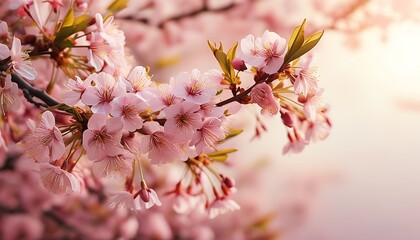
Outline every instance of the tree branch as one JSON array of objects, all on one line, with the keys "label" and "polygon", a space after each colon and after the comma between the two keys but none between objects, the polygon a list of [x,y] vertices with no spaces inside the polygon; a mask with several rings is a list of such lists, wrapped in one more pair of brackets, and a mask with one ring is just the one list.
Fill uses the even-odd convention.
[{"label": "tree branch", "polygon": [[288,63],[283,63],[283,64],[277,72],[271,75],[270,75],[262,81],[257,82],[254,84],[249,88],[239,94],[225,100],[216,104],[218,107],[228,104],[232,102],[237,101],[239,102],[242,98],[246,97],[251,91],[253,88],[259,84],[264,82],[268,84],[269,83],[273,82],[274,80],[278,79],[278,74],[284,71],[288,65]]},{"label": "tree branch", "polygon": [[[62,104],[45,92],[32,86],[16,74],[12,72],[11,77],[12,75],[12,81],[16,83],[20,89],[24,92],[25,98],[30,102],[36,105],[40,105],[44,106],[49,107],[53,107]],[[36,97],[43,101],[46,104],[44,105],[42,103],[36,102],[32,99],[33,100],[27,99],[31,97]]]},{"label": "tree branch", "polygon": [[[206,12],[211,13],[218,13],[227,11],[236,7],[240,5],[242,3],[231,3],[223,7],[215,9],[212,9],[208,7],[207,1],[205,1],[205,2],[201,8],[194,10],[190,12],[177,15],[173,16],[169,18],[165,19],[156,26],[158,28],[163,28],[165,24],[169,22],[181,20],[182,19],[196,16]],[[150,24],[150,20],[146,18],[140,19],[138,19],[132,16],[128,16],[126,17],[118,18],[124,20],[137,21],[143,23],[147,25]],[[252,2],[257,0],[249,0],[248,3]]]}]

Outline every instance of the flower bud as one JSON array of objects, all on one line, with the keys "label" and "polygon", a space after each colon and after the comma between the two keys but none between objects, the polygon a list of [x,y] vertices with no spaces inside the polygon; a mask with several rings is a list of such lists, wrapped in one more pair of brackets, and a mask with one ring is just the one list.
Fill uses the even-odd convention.
[{"label": "flower bud", "polygon": [[280,111],[282,122],[283,120],[284,125],[285,125],[290,128],[292,128],[294,125],[294,123],[290,113],[289,112],[281,111]]},{"label": "flower bud", "polygon": [[148,187],[147,186],[146,182],[143,179],[141,182],[141,189],[139,191],[140,198],[145,202],[146,202],[146,203],[150,201],[150,191]]},{"label": "flower bud", "polygon": [[141,189],[139,192],[140,198],[145,202],[149,202],[150,200],[150,195],[148,189]]},{"label": "flower bud", "polygon": [[247,70],[247,68],[244,61],[240,59],[237,58],[233,60],[232,63],[233,68],[239,71],[243,71]]},{"label": "flower bud", "polygon": [[234,187],[235,185],[235,181],[231,178],[224,176],[223,179],[223,184],[230,188]]}]

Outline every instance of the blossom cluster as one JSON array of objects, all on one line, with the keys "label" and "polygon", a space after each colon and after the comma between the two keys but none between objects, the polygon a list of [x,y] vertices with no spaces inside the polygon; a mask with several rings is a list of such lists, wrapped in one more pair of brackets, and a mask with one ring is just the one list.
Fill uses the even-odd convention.
[{"label": "blossom cluster", "polygon": [[[262,115],[277,117],[287,130],[288,141],[282,152],[300,152],[309,142],[326,139],[331,126],[322,97],[323,90],[319,86],[309,56],[303,66],[298,60],[313,48],[323,33],[315,33],[306,38],[304,34],[305,21],[295,29],[289,41],[268,30],[260,37],[249,35],[224,53],[223,47],[208,43],[221,68],[203,72],[197,69],[179,73],[164,83],[155,81],[148,66],[131,66],[125,46],[125,35],[114,22],[112,14],[121,10],[124,1],[114,1],[107,9],[107,14],[91,14],[85,1],[64,2],[32,0],[19,5],[16,15],[20,21],[0,22],[0,112],[1,116],[0,148],[3,168],[7,169],[13,158],[28,163],[46,192],[66,198],[92,195],[91,183],[101,182],[100,196],[107,201],[94,200],[110,208],[138,210],[163,205],[153,183],[148,185],[152,167],[171,163],[180,169],[181,178],[166,194],[174,197],[173,210],[180,214],[188,214],[198,209],[209,214],[210,218],[241,208],[233,199],[236,189],[234,180],[219,169],[236,149],[226,148],[224,142],[242,132],[230,127],[230,123],[243,105],[258,105]],[[52,75],[44,74],[46,67],[37,69],[37,63],[52,67]],[[13,157],[14,152],[16,148],[24,154]],[[129,215],[123,215],[131,225]],[[0,203],[0,209],[7,208]],[[41,12],[47,12],[47,18]]]}]

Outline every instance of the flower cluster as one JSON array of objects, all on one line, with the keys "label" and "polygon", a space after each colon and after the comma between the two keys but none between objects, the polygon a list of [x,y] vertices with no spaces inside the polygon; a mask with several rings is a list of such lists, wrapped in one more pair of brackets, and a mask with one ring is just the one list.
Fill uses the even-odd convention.
[{"label": "flower cluster", "polygon": [[[153,165],[160,167],[169,163],[181,167],[183,174],[172,189],[167,189],[167,195],[174,197],[173,209],[178,213],[186,214],[196,209],[206,211],[211,218],[241,208],[233,199],[236,190],[234,180],[218,169],[236,149],[226,148],[225,141],[239,134],[241,130],[229,128],[229,124],[243,105],[256,104],[261,108],[261,114],[279,118],[286,128],[289,141],[284,148],[284,153],[301,151],[310,141],[321,140],[328,136],[331,125],[326,114],[327,110],[321,97],[323,91],[318,85],[318,80],[310,66],[311,57],[302,65],[298,60],[313,48],[321,37],[323,33],[316,33],[306,38],[304,34],[305,22],[296,28],[289,41],[270,31],[263,32],[262,37],[248,36],[224,53],[223,47],[208,43],[221,69],[204,72],[195,69],[177,74],[164,84],[153,80],[149,68],[142,66],[131,66],[127,60],[124,34],[113,21],[112,13],[121,10],[121,1],[114,1],[107,9],[107,14],[90,15],[85,1],[75,1],[67,5],[60,1],[43,1],[33,0],[19,6],[19,17],[23,21],[13,22],[9,32],[6,23],[1,21],[1,31],[8,32],[0,45],[0,107],[2,131],[0,135],[0,148],[5,152],[4,159],[9,155],[8,147],[15,146],[24,152],[20,159],[34,165],[43,187],[54,194],[66,196],[89,194],[89,183],[100,181],[109,207],[137,210],[162,205],[154,184],[148,184],[148,173]],[[42,70],[34,67],[37,62],[45,63],[45,58],[53,65],[50,77],[46,79]],[[14,31],[20,23],[24,32]],[[49,12],[46,19],[39,12]]]}]

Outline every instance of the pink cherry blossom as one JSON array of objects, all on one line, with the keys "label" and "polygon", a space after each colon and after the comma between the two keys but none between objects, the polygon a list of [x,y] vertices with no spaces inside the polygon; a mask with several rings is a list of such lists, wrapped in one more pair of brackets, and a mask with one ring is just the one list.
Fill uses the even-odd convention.
[{"label": "pink cherry blossom", "polygon": [[167,120],[164,125],[165,131],[182,135],[185,139],[189,139],[194,133],[202,125],[201,116],[197,111],[200,110],[200,106],[196,104],[187,102],[186,101],[173,105],[168,108],[164,109],[165,115]]},{"label": "pink cherry blossom", "polygon": [[101,14],[96,12],[95,17],[97,29],[101,37],[107,41],[110,46],[121,48],[119,47],[124,47],[125,43],[125,37],[123,32],[117,28],[117,26],[113,23],[114,17],[112,16],[108,17],[106,21],[104,22],[103,23],[103,18]]},{"label": "pink cherry blossom", "polygon": [[19,109],[20,105],[21,105],[18,94],[18,88],[17,84],[11,81],[11,76],[7,75],[5,79],[4,87],[0,87],[0,116],[4,116],[7,112],[11,110],[15,110]]},{"label": "pink cherry blossom", "polygon": [[218,91],[222,90],[224,86],[221,82],[225,81],[223,74],[220,70],[214,69],[211,70],[205,73],[204,74],[211,84],[212,88],[213,87]]},{"label": "pink cherry blossom", "polygon": [[118,71],[118,68],[126,66],[124,47],[125,43],[125,37],[123,32],[117,28],[117,27],[113,22],[113,16],[110,16],[104,23],[103,18],[101,14],[97,13],[95,16],[97,32],[91,32],[91,44],[90,44],[88,57],[90,64],[94,67],[97,72],[104,68],[105,65],[113,69],[111,72]]},{"label": "pink cherry blossom", "polygon": [[[177,98],[173,93],[173,85],[165,84],[160,84],[154,92],[154,97],[151,98],[149,102],[150,107],[153,112],[159,111],[166,107],[168,107],[176,103],[180,102],[181,99]],[[173,83],[173,81],[170,82]]]},{"label": "pink cherry blossom", "polygon": [[275,99],[273,95],[271,87],[267,84],[266,83],[262,83],[257,85],[251,90],[250,94],[251,100],[255,103],[256,103],[262,108],[261,113],[264,114],[274,115],[278,113],[280,109],[279,101]]},{"label": "pink cherry blossom", "polygon": [[205,74],[201,74],[199,70],[193,69],[191,73],[183,72],[178,74],[175,79],[173,92],[175,96],[183,98],[187,101],[193,103],[199,104],[203,104],[211,100],[215,96],[217,92],[216,88],[210,79]]},{"label": "pink cherry blossom", "polygon": [[88,129],[83,132],[83,146],[87,153],[89,159],[92,160],[100,159],[108,155],[117,154],[122,150],[122,146],[120,143],[122,132],[121,132],[123,125],[120,118],[116,117],[108,118],[107,115],[100,113],[95,113],[90,117],[88,124]]},{"label": "pink cherry blossom", "polygon": [[42,114],[42,118],[40,123],[36,126],[34,122],[30,120],[28,122],[28,126],[31,130],[30,134],[22,140],[23,148],[25,149],[25,153],[31,158],[39,162],[44,162],[53,161],[58,159],[62,157],[65,151],[65,147],[61,133],[55,125],[55,120],[54,115],[49,111],[47,111]]},{"label": "pink cherry blossom", "polygon": [[263,71],[269,74],[272,74],[277,72],[283,64],[287,46],[287,41],[274,32],[266,30],[261,39],[260,37],[256,38],[252,35],[248,35],[248,36],[241,40],[240,51],[237,56],[248,64],[254,67],[259,68]]},{"label": "pink cherry blossom", "polygon": [[262,50],[259,54],[264,57],[265,65],[261,70],[267,73],[270,74],[276,73],[279,70],[283,63],[287,47],[287,43],[285,39],[280,37],[277,33],[266,30],[263,35],[261,42],[262,46]]},{"label": "pink cherry blossom", "polygon": [[119,192],[114,192],[110,194],[109,195],[108,203],[110,207],[115,208],[125,208],[133,210],[140,210],[141,208],[140,204],[135,204],[134,196],[130,193],[126,191],[117,191]]},{"label": "pink cherry blossom", "polygon": [[92,165],[92,170],[93,174],[97,177],[107,177],[122,176],[124,177],[130,174],[132,170],[134,158],[133,154],[127,151],[121,151],[117,154],[108,155],[100,159],[95,160]]},{"label": "pink cherry blossom", "polygon": [[327,122],[323,121],[316,121],[315,123],[311,123],[305,133],[305,137],[306,141],[311,141],[316,142],[320,140],[323,140],[327,138],[331,129],[331,127]]},{"label": "pink cherry blossom", "polygon": [[94,67],[97,72],[104,68],[105,63],[114,68],[121,66],[124,66],[125,62],[124,55],[124,49],[120,46],[116,45],[112,46],[102,37],[100,33],[94,32],[91,35],[91,43],[89,47],[89,51],[87,56],[90,64]]},{"label": "pink cherry blossom", "polygon": [[40,171],[40,178],[43,185],[46,189],[54,193],[59,194],[69,194],[73,192],[80,192],[80,185],[75,176],[72,174],[62,169],[57,166],[52,165],[48,163],[40,163],[38,164]]},{"label": "pink cherry blossom", "polygon": [[[317,112],[325,107],[325,105],[324,101],[320,95],[316,95],[314,96],[312,95],[308,95],[305,103],[304,104],[303,110],[305,115],[309,120],[314,121],[316,120]],[[321,94],[322,94],[322,92],[318,93]]]},{"label": "pink cherry blossom", "polygon": [[244,61],[246,63],[250,65],[258,68],[262,67],[265,61],[266,60],[262,57],[260,53],[262,49],[261,48],[261,38],[256,38],[251,34],[250,34],[244,38],[240,41],[240,50],[238,53],[238,57]]},{"label": "pink cherry blossom", "polygon": [[206,103],[201,105],[200,104],[200,109],[199,113],[201,114],[203,118],[208,117],[218,117],[216,118],[222,117],[224,113],[224,109],[222,107],[218,107],[216,106],[214,101],[210,101]]},{"label": "pink cherry blossom", "polygon": [[142,112],[147,109],[147,104],[139,98],[133,93],[129,93],[123,96],[115,98],[111,103],[111,110],[110,112],[112,116],[117,117],[121,117],[124,129],[130,131],[134,131],[141,128],[143,124],[143,119],[138,115]]},{"label": "pink cherry blossom", "polygon": [[92,112],[97,113],[103,113],[107,114],[110,113],[111,107],[110,102],[116,97],[122,96],[126,93],[124,84],[120,81],[116,81],[112,75],[102,72],[98,74],[93,74],[88,77],[86,81],[91,81],[96,84],[93,86],[88,86],[85,91],[82,95],[81,100],[84,104],[88,105],[92,105]]},{"label": "pink cherry blossom", "polygon": [[298,153],[302,152],[306,145],[308,144],[303,135],[303,133],[295,128],[294,127],[294,132],[292,133],[289,132],[288,135],[289,141],[283,148],[283,155],[287,154],[288,153]]},{"label": "pink cherry blossom", "polygon": [[208,210],[209,212],[209,218],[212,219],[218,216],[218,215],[225,214],[225,213],[235,211],[240,209],[240,206],[233,200],[227,197],[222,197],[214,200],[210,205]]},{"label": "pink cherry blossom", "polygon": [[140,190],[139,193],[140,197],[136,198],[135,202],[137,207],[141,207],[139,208],[145,207],[147,210],[155,205],[160,206],[162,205],[159,199],[157,193],[152,189],[147,187],[145,188]]},{"label": "pink cherry blossom", "polygon": [[222,126],[222,122],[220,119],[212,117],[204,119],[202,127],[199,130],[195,132],[191,140],[190,145],[196,147],[197,154],[210,152],[216,149],[216,143],[221,140],[225,138],[226,134]]},{"label": "pink cherry blossom", "polygon": [[316,95],[319,90],[318,83],[318,79],[313,75],[314,70],[311,68],[309,66],[312,60],[311,56],[305,63],[303,67],[301,69],[297,69],[296,74],[296,78],[294,84],[294,90],[295,94],[301,94],[305,96],[305,97],[309,94]]},{"label": "pink cherry blossom", "polygon": [[142,96],[145,94],[144,91],[146,89],[152,84],[151,78],[148,74],[147,69],[142,66],[137,66],[132,69],[127,78],[127,90],[135,93],[144,100],[146,96]]},{"label": "pink cherry blossom", "polygon": [[170,194],[173,195],[173,202],[172,207],[175,212],[179,214],[188,214],[194,210],[196,208],[200,201],[200,197],[189,194],[182,188],[182,185],[180,181],[176,186],[174,190],[166,194]]},{"label": "pink cherry blossom", "polygon": [[67,90],[63,92],[63,102],[69,105],[74,105],[78,103],[81,98],[82,94],[85,92],[86,88],[91,86],[91,83],[93,78],[87,78],[86,80],[82,81],[80,77],[76,76],[76,79],[69,79],[67,83],[65,85],[67,88]]},{"label": "pink cherry blossom", "polygon": [[156,164],[167,163],[171,162],[182,157],[183,153],[178,137],[174,134],[169,133],[163,131],[163,127],[156,122],[146,122],[144,125],[144,129],[147,135],[141,135],[141,146],[140,151],[143,153],[148,153],[148,156],[151,160],[152,164]]},{"label": "pink cherry blossom", "polygon": [[22,48],[20,39],[15,37],[14,36],[12,44],[12,48],[9,50],[7,46],[3,44],[0,44],[0,60],[6,59],[6,58],[10,57],[11,59],[11,63],[14,70],[20,75],[25,78],[29,80],[34,80],[37,75],[37,73],[33,67],[32,68],[31,62],[27,59],[29,59],[29,55],[27,53],[23,52],[22,53]]}]

